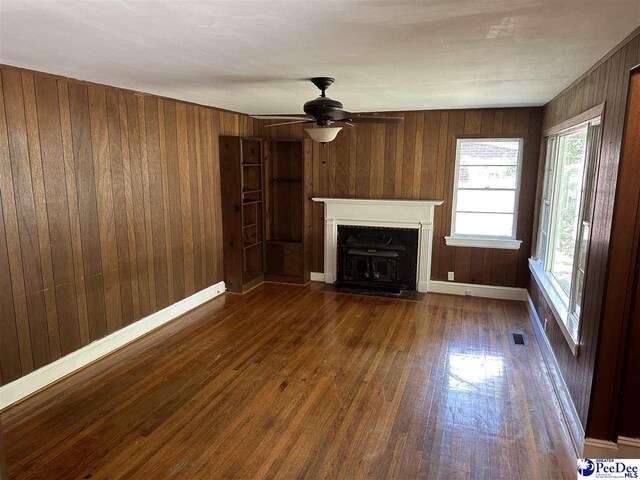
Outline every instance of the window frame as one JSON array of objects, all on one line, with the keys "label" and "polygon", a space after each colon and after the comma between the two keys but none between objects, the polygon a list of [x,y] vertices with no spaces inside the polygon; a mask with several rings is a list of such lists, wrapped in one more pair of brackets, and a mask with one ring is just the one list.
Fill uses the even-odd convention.
[{"label": "window frame", "polygon": [[[522,241],[516,239],[517,233],[518,211],[520,196],[522,169],[524,150],[524,138],[520,136],[497,136],[461,136],[456,138],[456,147],[454,171],[450,235],[445,237],[445,242],[449,246],[507,249],[519,249]],[[518,142],[518,156],[516,168],[516,189],[475,189],[479,191],[514,191],[514,205],[512,227],[512,235],[507,236],[472,234],[461,234],[455,233],[459,177],[461,143],[466,142]],[[488,212],[474,212],[488,214],[494,213],[507,214],[506,212]]]},{"label": "window frame", "polygon": [[[574,356],[578,356],[582,324],[582,316],[587,275],[587,262],[591,241],[594,200],[601,149],[603,104],[542,133],[545,163],[543,171],[543,183],[537,213],[535,252],[529,262],[531,272],[551,309],[558,325]],[[580,201],[572,267],[571,286],[568,296],[548,269],[553,258],[551,253],[557,220],[557,185],[560,180],[558,176],[558,151],[561,137],[581,130],[586,127],[587,134],[582,178],[580,185]],[[542,245],[541,237],[544,232],[544,207],[549,209],[545,246]],[[579,269],[583,272],[581,292],[576,290]],[[585,265],[580,267],[580,253],[584,253]],[[585,229],[588,228],[586,244],[582,245]],[[552,153],[550,156],[550,140],[553,140]],[[579,302],[578,293],[582,294]],[[554,162],[550,167],[548,161]],[[550,203],[546,204],[548,198]]]}]

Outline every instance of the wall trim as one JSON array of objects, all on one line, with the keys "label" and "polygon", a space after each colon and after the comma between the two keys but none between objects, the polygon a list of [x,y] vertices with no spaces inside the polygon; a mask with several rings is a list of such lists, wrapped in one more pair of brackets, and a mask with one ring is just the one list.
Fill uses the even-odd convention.
[{"label": "wall trim", "polygon": [[617,444],[617,452],[618,458],[629,459],[640,459],[640,438],[633,438],[629,437],[619,436]]},{"label": "wall trim", "polygon": [[5,408],[29,396],[51,384],[119,349],[163,325],[181,316],[191,310],[224,293],[226,288],[224,282],[219,282],[165,308],[89,344],[59,359],[5,385],[0,388],[0,410]]},{"label": "wall trim", "polygon": [[608,458],[631,459],[640,459],[640,438],[635,438],[619,436],[616,442],[592,438],[585,438],[584,447],[582,453],[582,458]]},{"label": "wall trim", "polygon": [[584,441],[584,445],[581,458],[618,458],[618,446],[615,442],[591,438],[586,438]]},{"label": "wall trim", "polygon": [[324,272],[311,272],[310,275],[310,279],[311,281],[315,281],[324,282],[325,280],[325,276]]},{"label": "wall trim", "polygon": [[526,301],[527,295],[526,289],[520,288],[497,286],[474,284],[453,282],[430,280],[428,292],[467,296],[471,296],[488,298],[523,301]]},{"label": "wall trim", "polygon": [[549,373],[555,393],[562,411],[576,453],[579,458],[592,458],[587,456],[581,457],[583,453],[585,438],[585,432],[571,396],[552,348],[544,331],[532,299],[526,290],[526,295],[527,305],[536,338]]}]

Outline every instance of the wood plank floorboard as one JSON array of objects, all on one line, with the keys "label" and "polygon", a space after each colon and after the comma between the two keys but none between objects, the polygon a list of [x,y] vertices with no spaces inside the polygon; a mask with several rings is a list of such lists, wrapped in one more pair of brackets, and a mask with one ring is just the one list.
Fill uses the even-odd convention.
[{"label": "wood plank floorboard", "polygon": [[[524,303],[430,294],[420,303],[323,291],[317,283],[310,287],[265,284],[244,295],[226,294],[0,414],[10,479],[251,479],[255,478],[536,479],[575,478],[575,455]],[[524,332],[527,346],[514,345],[509,333]]]}]

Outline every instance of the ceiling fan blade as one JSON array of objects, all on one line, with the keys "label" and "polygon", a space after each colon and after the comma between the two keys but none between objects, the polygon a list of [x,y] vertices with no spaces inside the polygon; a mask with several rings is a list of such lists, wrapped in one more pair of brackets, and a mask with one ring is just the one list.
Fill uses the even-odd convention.
[{"label": "ceiling fan blade", "polygon": [[289,122],[285,122],[273,124],[265,125],[265,128],[272,127],[288,125],[297,124],[304,124],[313,123],[317,122],[313,119],[307,120],[301,119],[301,120]]},{"label": "ceiling fan blade", "polygon": [[299,120],[306,119],[310,120],[313,118],[307,115],[302,114],[300,115],[250,115],[250,119],[251,118],[262,120]]},{"label": "ceiling fan blade", "polygon": [[398,124],[403,121],[403,117],[390,117],[368,116],[353,116],[348,118],[349,121],[356,123],[377,123],[394,124]]},{"label": "ceiling fan blade", "polygon": [[342,110],[335,110],[325,113],[321,118],[323,119],[333,121],[344,121],[349,119],[352,114],[349,113]]}]

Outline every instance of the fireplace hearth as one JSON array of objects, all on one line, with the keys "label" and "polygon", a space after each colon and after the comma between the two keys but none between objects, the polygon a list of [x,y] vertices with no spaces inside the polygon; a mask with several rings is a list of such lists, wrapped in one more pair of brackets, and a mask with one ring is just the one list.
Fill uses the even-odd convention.
[{"label": "fireplace hearth", "polygon": [[380,293],[400,295],[404,291],[415,291],[416,287],[418,240],[418,233],[416,229],[339,225],[338,231],[337,274],[336,285],[341,289],[363,293]]}]

